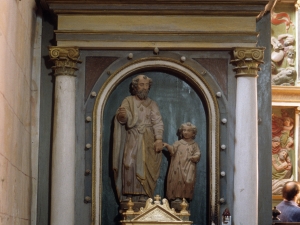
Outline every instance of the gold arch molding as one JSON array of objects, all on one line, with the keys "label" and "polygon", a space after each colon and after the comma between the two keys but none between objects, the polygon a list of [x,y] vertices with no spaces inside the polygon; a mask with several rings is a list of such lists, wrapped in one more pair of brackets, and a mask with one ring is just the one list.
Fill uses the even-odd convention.
[{"label": "gold arch molding", "polygon": [[92,225],[101,225],[102,195],[102,169],[101,165],[102,157],[102,141],[102,133],[101,133],[103,124],[104,108],[109,97],[113,90],[128,76],[139,71],[149,69],[164,69],[175,72],[188,79],[194,86],[197,92],[200,92],[206,102],[208,115],[208,152],[208,162],[210,171],[208,185],[209,183],[209,210],[211,224],[218,224],[219,218],[219,143],[219,109],[216,98],[209,86],[200,73],[200,72],[183,64],[178,61],[168,58],[149,57],[133,61],[120,68],[108,78],[100,90],[96,100],[93,112],[93,162],[92,203]]}]

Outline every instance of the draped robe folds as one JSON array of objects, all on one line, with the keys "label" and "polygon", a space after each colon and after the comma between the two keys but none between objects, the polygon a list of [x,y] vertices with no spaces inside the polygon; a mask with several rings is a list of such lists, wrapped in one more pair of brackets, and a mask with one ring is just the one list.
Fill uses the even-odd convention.
[{"label": "draped robe folds", "polygon": [[282,167],[282,163],[279,158],[279,155],[277,154],[273,155],[272,156],[272,179],[274,180],[287,179],[291,177],[291,171],[292,165],[291,163],[286,161],[288,166]]},{"label": "draped robe folds", "polygon": [[127,96],[120,106],[125,108],[128,117],[127,122],[123,124],[117,120],[117,113],[114,122],[114,135],[113,158],[113,166],[115,183],[119,199],[121,199],[121,195],[147,195],[152,197],[160,171],[160,166],[162,158],[162,152],[155,152],[154,144],[155,140],[162,139],[163,133],[163,125],[162,118],[157,105],[154,101],[148,98],[144,102],[140,101],[134,96]]},{"label": "draped robe folds", "polygon": [[169,169],[167,180],[167,197],[169,200],[177,198],[181,198],[192,199],[193,195],[196,176],[196,164],[200,159],[200,154],[201,156],[200,150],[198,144],[194,141],[189,143],[182,139],[174,143],[170,152],[171,156],[171,163]]}]

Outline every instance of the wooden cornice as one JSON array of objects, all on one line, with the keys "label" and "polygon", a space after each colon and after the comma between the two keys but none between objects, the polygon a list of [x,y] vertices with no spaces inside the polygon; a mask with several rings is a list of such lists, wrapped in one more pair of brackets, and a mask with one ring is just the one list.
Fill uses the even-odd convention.
[{"label": "wooden cornice", "polygon": [[272,86],[272,102],[278,102],[295,103],[300,103],[300,87],[298,86]]},{"label": "wooden cornice", "polygon": [[120,0],[39,0],[40,4],[45,8],[50,9],[55,14],[102,14],[100,15],[110,14],[119,15],[117,14],[128,15],[175,15],[212,15],[221,16],[225,15],[230,16],[253,16],[257,17],[261,12],[265,11],[266,5],[274,4],[274,0],[270,1],[270,0],[227,0],[166,0],[129,0],[124,1]]}]

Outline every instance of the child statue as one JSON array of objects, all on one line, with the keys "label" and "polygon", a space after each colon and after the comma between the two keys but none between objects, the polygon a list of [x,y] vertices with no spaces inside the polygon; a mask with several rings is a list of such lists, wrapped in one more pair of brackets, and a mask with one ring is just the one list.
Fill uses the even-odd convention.
[{"label": "child statue", "polygon": [[191,200],[193,196],[195,182],[196,176],[196,163],[199,162],[201,153],[197,143],[194,141],[197,131],[197,127],[189,122],[182,124],[179,129],[179,136],[180,140],[175,142],[172,146],[167,143],[163,143],[163,145],[170,153],[171,157],[171,161],[167,178],[167,191],[166,195],[169,200],[181,201],[184,198],[188,200]]}]

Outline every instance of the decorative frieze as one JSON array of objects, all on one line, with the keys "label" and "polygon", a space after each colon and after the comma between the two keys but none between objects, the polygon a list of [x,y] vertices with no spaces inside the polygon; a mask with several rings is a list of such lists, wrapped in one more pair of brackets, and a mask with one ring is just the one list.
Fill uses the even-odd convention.
[{"label": "decorative frieze", "polygon": [[300,93],[300,87],[294,86],[273,86],[272,89],[272,102],[275,103],[282,103],[284,102],[289,104],[292,103],[299,104],[300,102],[300,97],[299,99]]},{"label": "decorative frieze", "polygon": [[236,77],[242,76],[247,77],[256,77],[258,76],[257,71],[261,70],[260,69],[259,66],[262,62],[263,64],[264,50],[266,48],[235,48],[233,51],[234,60],[230,60],[232,61],[230,62],[236,66],[234,69],[236,72]]},{"label": "decorative frieze", "polygon": [[51,60],[55,62],[55,66],[52,67],[55,76],[65,75],[70,76],[77,76],[74,74],[77,69],[78,71],[77,64],[78,63],[82,61],[78,60],[79,56],[79,49],[77,48],[63,47],[49,47],[49,55]]}]

